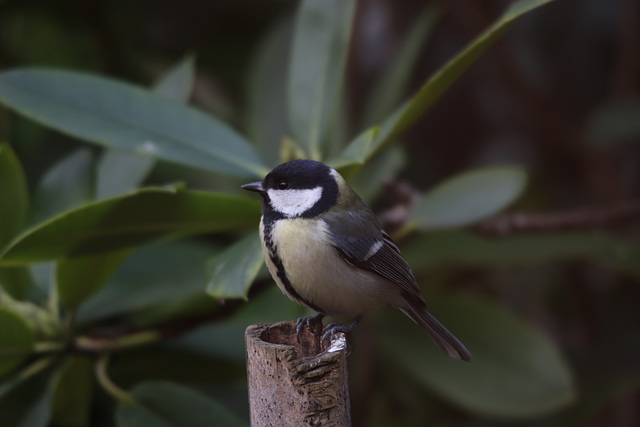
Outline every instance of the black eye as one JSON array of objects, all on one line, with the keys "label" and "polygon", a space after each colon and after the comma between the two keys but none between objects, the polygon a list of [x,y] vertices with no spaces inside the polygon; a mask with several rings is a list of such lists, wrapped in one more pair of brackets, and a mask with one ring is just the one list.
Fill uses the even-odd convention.
[{"label": "black eye", "polygon": [[284,190],[288,188],[289,185],[288,182],[284,181],[282,181],[278,184],[278,188],[281,190]]}]

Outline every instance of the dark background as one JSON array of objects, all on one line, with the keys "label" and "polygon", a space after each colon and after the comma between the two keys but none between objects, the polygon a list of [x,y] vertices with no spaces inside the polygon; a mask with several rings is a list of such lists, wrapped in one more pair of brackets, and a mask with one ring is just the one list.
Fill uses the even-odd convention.
[{"label": "dark background", "polygon": [[[640,2],[633,0],[558,0],[523,17],[402,137],[407,156],[399,179],[424,190],[444,179],[474,166],[496,163],[513,163],[526,166],[531,178],[526,194],[511,210],[528,214],[541,214],[541,231],[599,228],[634,242],[640,237],[637,205],[640,194]],[[21,66],[52,66],[85,71],[110,76],[147,86],[188,52],[197,56],[198,75],[192,102],[245,133],[249,108],[248,95],[256,52],[272,27],[295,12],[297,2],[281,0],[194,1],[0,0],[0,70]],[[597,426],[634,426],[640,424],[640,363],[632,362],[640,349],[636,335],[640,325],[640,293],[638,277],[578,257],[568,260],[554,260],[544,266],[555,279],[532,290],[511,284],[510,275],[499,269],[456,265],[449,270],[443,285],[502,301],[546,332],[576,362],[576,371],[606,372],[624,359],[631,367],[605,400],[589,406],[582,417],[573,418],[564,425]],[[344,114],[358,118],[375,80],[392,59],[414,21],[426,6],[437,6],[441,13],[434,31],[425,44],[406,91],[408,97],[432,73],[492,23],[510,2],[502,0],[392,1],[360,0],[357,5],[346,84],[349,103]],[[0,112],[0,140],[10,141],[24,165],[30,186],[35,186],[47,168],[82,143],[43,129],[4,110]],[[194,185],[205,188],[208,177],[163,164],[151,176],[150,182],[178,175]],[[354,416],[359,425],[373,425],[370,395],[354,386]],[[482,426],[500,422],[466,414],[453,416],[455,425]],[[558,227],[549,224],[563,212],[581,210],[583,216]],[[386,191],[378,202],[381,207],[394,202],[394,195]],[[544,420],[524,421],[517,425],[546,425]],[[613,212],[627,209],[629,215],[606,217]],[[352,137],[360,128],[356,123],[348,129]],[[431,425],[452,425],[447,421],[435,421]],[[604,124],[597,120],[612,110]],[[458,284],[474,281],[473,289]],[[605,355],[591,360],[587,356],[593,353]],[[624,341],[628,346],[608,345]]]}]

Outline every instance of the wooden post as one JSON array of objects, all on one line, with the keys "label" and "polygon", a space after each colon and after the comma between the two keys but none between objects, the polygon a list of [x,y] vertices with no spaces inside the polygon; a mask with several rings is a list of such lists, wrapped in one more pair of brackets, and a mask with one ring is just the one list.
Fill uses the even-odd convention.
[{"label": "wooden post", "polygon": [[351,422],[346,355],[346,340],[343,333],[337,334],[326,351],[321,352],[320,330],[310,332],[306,326],[298,344],[295,322],[278,322],[280,323],[250,325],[245,332],[251,423],[252,427],[320,426],[351,427]]}]

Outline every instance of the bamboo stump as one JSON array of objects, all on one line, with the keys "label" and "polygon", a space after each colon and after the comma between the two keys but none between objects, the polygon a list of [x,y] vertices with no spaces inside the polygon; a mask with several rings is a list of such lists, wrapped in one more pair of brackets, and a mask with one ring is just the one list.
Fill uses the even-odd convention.
[{"label": "bamboo stump", "polygon": [[346,340],[343,334],[337,334],[326,351],[321,351],[320,330],[310,331],[306,326],[298,344],[295,322],[278,322],[280,323],[250,325],[245,332],[251,423],[252,427],[319,426],[349,427],[351,423],[346,356]]}]

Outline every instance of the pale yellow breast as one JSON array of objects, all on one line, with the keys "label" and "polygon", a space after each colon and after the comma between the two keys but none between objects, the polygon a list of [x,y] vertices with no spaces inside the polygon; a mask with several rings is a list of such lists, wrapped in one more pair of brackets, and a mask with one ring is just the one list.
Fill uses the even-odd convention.
[{"label": "pale yellow breast", "polygon": [[[398,298],[399,290],[395,285],[375,274],[350,265],[337,252],[330,243],[330,236],[326,224],[320,220],[297,218],[277,221],[272,228],[272,238],[287,275],[293,287],[301,297],[330,315],[354,315],[361,314],[376,306],[391,304]],[[267,264],[274,278],[282,290],[286,292],[275,274],[275,266],[267,259]]]}]

